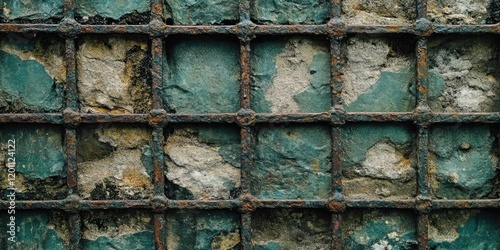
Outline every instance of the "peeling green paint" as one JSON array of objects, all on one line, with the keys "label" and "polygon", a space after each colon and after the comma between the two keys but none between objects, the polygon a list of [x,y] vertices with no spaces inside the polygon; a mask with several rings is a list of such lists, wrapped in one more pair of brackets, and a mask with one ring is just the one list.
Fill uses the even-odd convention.
[{"label": "peeling green paint", "polygon": [[173,0],[165,0],[167,10],[173,20],[173,24],[178,25],[204,25],[230,23],[236,23],[239,19],[239,2],[231,0],[201,0],[195,1]]},{"label": "peeling green paint", "polygon": [[[288,37],[279,39],[273,38],[274,39],[259,40],[255,43],[251,54],[252,66],[252,109],[258,112],[272,112],[273,102],[277,102],[275,112],[326,112],[331,106],[331,92],[329,80],[330,75],[328,47],[326,40],[301,37]],[[275,86],[278,90],[270,94],[270,88],[283,82],[288,82],[281,86]],[[298,108],[290,108],[291,102],[295,102]],[[308,85],[297,89],[296,85]],[[291,69],[294,72],[288,72],[287,69]],[[284,61],[277,64],[277,60]],[[304,70],[308,71],[302,75]],[[281,102],[287,102],[287,104],[279,103]],[[285,97],[288,95],[293,95],[290,97]]]},{"label": "peeling green paint", "polygon": [[[454,211],[446,211],[434,213],[430,216],[431,223],[438,227],[439,227],[436,231],[430,230],[429,239],[429,245],[431,249],[441,250],[450,249],[500,249],[500,216],[497,212],[485,210],[480,212],[473,210],[465,210],[460,212]],[[457,219],[458,216],[465,213],[468,218],[468,220],[459,223]],[[453,237],[444,238],[440,237],[440,234],[448,234],[453,230]]]},{"label": "peeling green paint", "polygon": [[359,250],[366,249],[392,249],[394,250],[413,249],[416,244],[415,220],[412,212],[405,212],[390,210],[384,211],[376,210],[370,211],[354,210],[350,210],[344,216],[342,224],[342,240],[343,246],[347,249]]},{"label": "peeling green paint", "polygon": [[33,20],[43,20],[51,18],[62,18],[63,10],[63,0],[46,0],[42,1],[36,0],[4,0],[0,2],[0,3],[3,8],[2,17],[8,20],[22,19]]},{"label": "peeling green paint", "polygon": [[150,2],[142,0],[107,0],[103,1],[99,0],[75,0],[76,14],[89,17],[98,16],[106,18],[110,18],[116,20],[120,19],[122,16],[136,12],[137,13],[144,13],[149,11],[150,7]]},{"label": "peeling green paint", "polygon": [[457,199],[476,199],[485,197],[491,192],[496,173],[496,168],[498,164],[498,157],[494,152],[493,144],[495,140],[495,135],[490,129],[489,125],[473,125],[475,126],[457,124],[454,128],[449,125],[437,125],[432,128],[430,132],[430,136],[429,151],[433,154],[429,157],[431,176],[431,188],[433,195],[438,198]]},{"label": "peeling green paint", "polygon": [[4,127],[0,130],[0,138],[4,144],[10,139],[15,139],[16,143],[16,171],[23,174],[24,177],[30,179],[45,179],[49,177],[61,176],[62,177],[66,176],[65,166],[65,157],[63,147],[62,128],[52,125],[37,126],[31,125],[16,125]]},{"label": "peeling green paint", "polygon": [[416,68],[412,67],[410,68],[405,68],[397,72],[390,72],[382,71],[380,77],[376,83],[370,87],[370,89],[362,94],[353,102],[345,106],[346,111],[355,112],[405,112],[412,111],[416,105],[416,74],[415,76]]},{"label": "peeling green paint", "polygon": [[323,0],[251,0],[251,16],[257,23],[272,24],[321,24],[326,22],[329,17],[329,1]]},{"label": "peeling green paint", "polygon": [[[238,213],[226,211],[209,210],[207,211],[174,211],[167,213],[166,217],[168,222],[167,227],[167,248],[175,250],[188,250],[223,249],[225,248],[214,248],[215,244],[212,242],[219,236],[239,232],[240,217]],[[239,242],[233,240],[232,245],[237,248],[239,246]]]},{"label": "peeling green paint", "polygon": [[163,84],[164,100],[167,111],[175,113],[200,113],[223,112],[235,112],[239,110],[240,105],[238,92],[240,87],[239,80],[239,74],[240,70],[239,61],[239,46],[237,40],[227,40],[209,36],[186,37],[182,36],[172,40],[170,44],[167,48],[166,62],[164,64],[164,80]]},{"label": "peeling green paint", "polygon": [[[69,243],[68,224],[66,218],[59,213],[53,213],[42,211],[16,211],[15,220],[16,225],[15,236],[16,243],[6,240],[11,235],[6,233],[6,230],[2,229],[0,233],[2,240],[0,240],[0,246],[6,246],[2,249],[16,250],[35,249],[45,249],[64,250],[69,249]],[[0,219],[1,225],[5,225],[11,221],[3,213]]]},{"label": "peeling green paint", "polygon": [[294,125],[292,126],[262,126],[258,132],[256,151],[256,155],[253,168],[251,173],[252,177],[252,194],[258,198],[267,199],[324,199],[329,197],[331,186],[331,166],[330,162],[331,148],[331,144],[330,135],[328,127],[319,125],[310,125],[306,126]]},{"label": "peeling green paint", "polygon": [[53,111],[57,111],[62,108],[63,98],[63,87],[50,77],[41,63],[35,60],[22,60],[19,56],[0,51],[0,98],[0,110],[4,109],[8,110],[12,109],[16,111],[19,109],[24,109],[43,112]]}]

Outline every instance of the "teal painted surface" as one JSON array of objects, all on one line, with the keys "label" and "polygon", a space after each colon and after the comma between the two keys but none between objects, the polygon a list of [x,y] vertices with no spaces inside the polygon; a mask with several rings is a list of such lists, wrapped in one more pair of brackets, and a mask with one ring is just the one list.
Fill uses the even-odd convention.
[{"label": "teal painted surface", "polygon": [[389,141],[396,145],[404,145],[410,143],[414,138],[414,133],[409,126],[390,124],[352,124],[342,129],[341,140],[342,140],[343,148],[342,153],[343,157],[341,157],[344,167],[351,167],[356,164],[359,164],[366,159],[366,152],[374,145],[381,141]]},{"label": "teal painted surface", "polygon": [[167,213],[167,221],[169,221],[167,228],[167,243],[170,248],[168,249],[179,250],[199,250],[212,249],[211,244],[216,236],[239,231],[240,217],[238,213],[225,211],[207,210],[209,211],[179,211]]},{"label": "teal painted surface", "polygon": [[30,179],[45,179],[54,176],[66,176],[65,163],[65,157],[63,147],[62,129],[59,126],[45,125],[43,127],[30,125],[18,125],[14,126],[4,127],[0,130],[0,137],[3,143],[10,139],[16,139],[16,171],[23,174],[24,177]]},{"label": "teal painted surface", "polygon": [[150,1],[142,0],[103,0],[105,1],[97,0],[75,0],[76,12],[78,15],[85,16],[98,16],[117,20],[126,14],[130,14],[134,12],[141,13],[148,12],[150,8]]},{"label": "teal painted surface", "polygon": [[412,67],[413,68],[408,67],[398,72],[382,72],[377,82],[366,92],[362,94],[353,102],[348,105],[344,105],[346,110],[352,112],[399,112],[412,111],[416,106],[416,68]]},{"label": "teal painted surface", "polygon": [[[40,112],[57,111],[62,108],[63,98],[63,88],[61,84],[57,84],[47,73],[42,64],[34,60],[21,60],[18,56],[0,51],[0,96],[4,100],[0,103],[0,107],[5,106],[9,107],[14,105],[18,107]],[[29,43],[25,47],[31,47]]]},{"label": "teal painted surface", "polygon": [[370,249],[381,249],[406,250],[414,249],[416,242],[415,221],[413,213],[393,211],[389,210],[385,211],[368,211],[352,210],[345,215],[343,223],[342,242],[345,249],[359,250]]},{"label": "teal painted surface", "polygon": [[252,194],[258,198],[267,199],[323,199],[329,197],[331,186],[331,166],[330,162],[331,148],[330,130],[326,126],[316,125],[307,125],[309,126],[267,127],[262,127],[258,133],[257,139],[256,154],[252,171]]},{"label": "teal painted surface", "polygon": [[166,108],[169,112],[182,113],[237,112],[240,106],[239,97],[239,80],[240,76],[239,55],[239,43],[235,40],[224,40],[213,37],[205,36],[197,36],[195,37],[180,37],[180,39],[174,39],[171,46],[167,46],[167,62],[165,62],[163,90],[164,92]]},{"label": "teal painted surface", "polygon": [[100,237],[95,240],[82,239],[82,250],[107,250],[124,249],[130,250],[155,249],[154,233],[149,231],[120,235],[116,237]]},{"label": "teal painted surface", "polygon": [[54,18],[62,18],[63,10],[63,0],[46,0],[42,1],[38,0],[5,0],[0,2],[5,11],[2,14],[3,17],[11,20],[23,18],[22,19],[34,20]]},{"label": "teal painted surface", "polygon": [[500,215],[494,211],[484,211],[469,219],[465,224],[458,227],[458,238],[452,241],[437,242],[431,238],[429,240],[429,246],[433,249],[439,250],[466,249],[474,249],[495,250],[500,249]]},{"label": "teal painted surface", "polygon": [[7,217],[7,213],[2,213],[2,219],[0,219],[1,225],[6,227],[0,231],[0,236],[3,238],[0,241],[0,246],[7,246],[3,249],[15,250],[38,249],[62,250],[69,249],[68,242],[66,236],[61,235],[55,230],[53,226],[49,226],[49,224],[60,224],[57,226],[63,226],[61,221],[54,221],[51,223],[51,218],[50,213],[37,211],[38,212],[16,210],[15,220],[16,226],[16,233],[15,237],[16,243],[9,242],[6,238],[11,236],[5,232],[8,230],[6,224],[11,222]]},{"label": "teal painted surface", "polygon": [[329,17],[329,4],[327,0],[251,0],[251,17],[259,23],[271,24],[318,24],[325,23]]},{"label": "teal painted surface", "polygon": [[[266,92],[272,84],[277,75],[277,71],[276,58],[278,54],[286,51],[286,45],[290,38],[285,38],[277,39],[273,37],[273,39],[262,40],[255,42],[251,52],[252,81],[251,90],[252,101],[251,104],[252,109],[257,112],[270,112],[271,102],[266,99]],[[327,52],[318,50],[313,57],[313,62],[309,65],[310,81],[310,86],[302,92],[293,96],[294,101],[298,104],[302,112],[325,112],[332,106],[331,96],[330,79],[329,56]],[[326,42],[323,46],[327,47]],[[283,92],[284,95],[288,93]]]},{"label": "teal painted surface", "polygon": [[224,21],[236,22],[239,21],[239,1],[229,0],[199,0],[195,1],[175,0],[166,0],[167,8],[168,12],[171,14],[174,25],[201,25],[220,24]]},{"label": "teal painted surface", "polygon": [[[459,125],[455,127],[450,127],[450,125],[438,125],[433,128],[430,133],[430,138],[429,149],[435,156],[435,168],[437,172],[437,186],[433,186],[434,195],[440,198],[457,199],[475,199],[484,197],[491,192],[493,183],[496,175],[496,167],[498,160],[493,158],[493,145],[495,138],[488,125],[478,125],[473,126],[463,125]],[[463,149],[463,144],[467,144],[471,147],[468,149]]]},{"label": "teal painted surface", "polygon": [[241,160],[241,148],[240,129],[236,127],[220,126],[199,126],[198,129],[200,142],[219,146],[219,154],[223,157],[225,161],[236,167],[240,166]]},{"label": "teal painted surface", "polygon": [[445,89],[445,83],[443,78],[436,69],[430,69],[428,73],[428,78],[429,76],[428,83],[429,83],[428,90],[428,95],[429,103],[439,103],[439,100],[437,99],[442,93]]}]

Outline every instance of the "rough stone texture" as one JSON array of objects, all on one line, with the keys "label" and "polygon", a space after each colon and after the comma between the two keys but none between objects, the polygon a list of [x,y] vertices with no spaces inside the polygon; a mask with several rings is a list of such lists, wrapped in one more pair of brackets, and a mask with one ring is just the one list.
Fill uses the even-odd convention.
[{"label": "rough stone texture", "polygon": [[473,126],[456,124],[456,126],[444,125],[438,125],[433,127],[430,133],[429,154],[429,165],[431,190],[432,195],[437,198],[450,199],[463,199],[496,198],[500,197],[500,190],[495,190],[494,183],[497,178],[499,170],[498,151],[498,143],[499,133],[495,134],[488,125],[481,125],[477,124]]},{"label": "rough stone texture", "polygon": [[167,11],[167,19],[171,18],[174,25],[201,25],[224,24],[236,24],[239,20],[239,2],[232,0],[203,0],[195,1],[173,0],[165,0]]},{"label": "rough stone texture", "polygon": [[416,105],[416,60],[414,54],[414,41],[404,38],[392,38],[369,37],[360,35],[349,38],[347,42],[347,60],[343,76],[344,84],[342,93],[345,109],[352,112],[360,112],[364,111],[375,112],[397,112],[410,111],[414,109]]},{"label": "rough stone texture", "polygon": [[326,40],[310,39],[303,37],[290,37],[279,39],[272,39],[260,40],[255,43],[252,52],[252,109],[258,112],[285,113],[310,112],[326,112],[331,106],[331,92],[329,80],[330,76],[328,44]]},{"label": "rough stone texture", "polygon": [[116,126],[102,125],[98,127],[92,126],[87,126],[78,131],[77,157],[78,167],[78,182],[80,194],[84,199],[145,199],[150,197],[152,192],[153,187],[151,179],[153,170],[152,155],[152,151],[149,142],[151,135],[150,131],[145,127]]},{"label": "rough stone texture", "polygon": [[240,157],[241,151],[239,129],[236,127],[214,126],[201,126],[174,129],[167,137],[164,149],[166,155],[165,159],[166,167],[166,192],[168,197],[172,199],[229,199],[236,198],[240,184]]},{"label": "rough stone texture", "polygon": [[342,3],[342,8],[343,14],[341,18],[349,25],[410,25],[417,18],[415,0],[388,0],[384,1],[362,0],[344,0]]},{"label": "rough stone texture", "polygon": [[64,43],[53,36],[44,35],[22,34],[10,34],[0,37],[0,112],[51,112],[58,111],[62,108],[63,100],[63,83],[66,78],[66,70],[63,59],[64,51]]},{"label": "rough stone texture", "polygon": [[327,0],[251,0],[251,16],[254,22],[262,24],[319,24],[326,23],[329,18],[329,13],[328,11],[329,5]]},{"label": "rough stone texture", "polygon": [[498,0],[429,0],[427,5],[428,13],[428,19],[435,23],[444,24],[453,24],[457,25],[468,24],[481,24],[498,22],[498,13],[495,13],[495,6],[498,6]]},{"label": "rough stone texture", "polygon": [[150,6],[150,1],[138,0],[74,0],[75,4],[75,14],[78,21],[83,23],[100,24],[125,24],[129,23],[134,24],[146,24],[149,22]]},{"label": "rough stone texture", "polygon": [[260,250],[295,249],[305,250],[308,249],[330,249],[331,235],[329,228],[330,214],[325,211],[319,210],[307,210],[303,209],[299,210],[285,209],[259,209],[252,215],[252,238],[254,245],[253,249]]},{"label": "rough stone texture", "polygon": [[363,249],[386,250],[406,250],[415,249],[416,243],[415,220],[414,213],[394,210],[361,210],[357,209],[347,211],[343,218],[342,227],[342,241],[344,249]]},{"label": "rough stone texture", "polygon": [[34,0],[2,0],[0,3],[3,10],[0,15],[1,18],[8,22],[41,21],[50,22],[49,18],[50,19],[61,19],[63,15],[63,0],[48,0],[44,1]]},{"label": "rough stone texture", "polygon": [[500,249],[500,215],[495,211],[464,210],[458,211],[440,211],[431,213],[429,223],[429,246],[433,249]]},{"label": "rough stone texture", "polygon": [[254,164],[251,174],[252,180],[252,194],[257,197],[263,199],[325,199],[329,197],[331,189],[331,165],[330,161],[331,155],[331,137],[328,127],[317,125],[308,125],[306,126],[294,125],[288,126],[261,126],[257,134],[257,141]]},{"label": "rough stone texture", "polygon": [[451,37],[439,37],[430,40],[429,45],[429,104],[432,110],[438,112],[489,112],[500,111],[500,85],[498,79],[500,79],[500,64],[498,52],[498,38],[491,36],[467,37],[453,36]]},{"label": "rough stone texture", "polygon": [[129,211],[102,211],[86,212],[82,214],[82,238],[81,240],[82,250],[107,249],[128,249],[132,250],[155,249],[153,226],[152,217],[148,211],[137,210]]},{"label": "rough stone texture", "polygon": [[164,84],[163,82],[164,100],[167,111],[173,113],[199,113],[222,112],[236,112],[240,109],[239,94],[240,83],[239,46],[237,40],[227,40],[212,36],[199,36],[193,37],[182,36],[176,37],[169,41],[166,47],[167,52],[164,73]]},{"label": "rough stone texture", "polygon": [[167,226],[167,249],[178,250],[203,250],[208,249],[219,250],[240,249],[239,228],[240,222],[240,218],[239,214],[235,212],[216,210],[206,210],[201,211],[173,211],[166,214]]},{"label": "rough stone texture", "polygon": [[148,49],[147,40],[142,37],[124,36],[114,36],[106,37],[86,36],[80,44],[77,55],[78,85],[79,99],[82,112],[93,113],[148,113],[151,108],[151,89],[148,69],[149,65],[148,60]]},{"label": "rough stone texture", "polygon": [[378,125],[380,124],[353,124],[342,129],[341,134],[342,145],[343,189],[346,196],[354,199],[387,198],[393,199],[398,198],[414,198],[416,191],[416,157],[414,140],[415,136],[410,127],[392,124]]},{"label": "rough stone texture", "polygon": [[5,232],[8,230],[6,224],[10,222],[6,212],[1,214],[0,219],[1,226],[6,226],[0,232],[0,247],[6,247],[1,249],[15,250],[38,249],[47,249],[62,250],[69,249],[69,241],[70,237],[69,232],[69,228],[67,216],[63,213],[56,211],[49,212],[41,211],[28,211],[16,210],[15,218],[16,228],[16,241],[14,244],[6,239],[12,235]]},{"label": "rough stone texture", "polygon": [[52,125],[37,126],[31,125],[8,125],[1,128],[0,133],[0,150],[5,153],[0,154],[0,175],[3,176],[0,180],[0,189],[2,193],[2,199],[6,199],[5,195],[10,192],[5,190],[11,185],[7,179],[7,170],[6,166],[7,162],[7,145],[9,139],[16,139],[16,149],[15,153],[16,165],[15,187],[17,188],[16,195],[16,199],[38,199],[42,200],[53,199],[64,199],[67,193],[66,178],[65,157],[63,147],[62,128]]}]

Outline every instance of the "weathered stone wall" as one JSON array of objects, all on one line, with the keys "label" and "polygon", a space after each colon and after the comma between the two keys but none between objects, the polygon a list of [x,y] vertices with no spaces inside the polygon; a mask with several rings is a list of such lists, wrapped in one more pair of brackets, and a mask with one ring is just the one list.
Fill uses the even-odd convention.
[{"label": "weathered stone wall", "polygon": [[[417,0],[249,0],[244,3],[236,0],[105,0],[18,0],[0,0],[0,188],[2,207],[0,218],[0,249],[162,249],[194,250],[265,249],[332,249],[342,245],[343,249],[417,249],[425,240],[430,249],[500,249],[500,216],[498,212],[500,193],[500,50],[497,26],[448,26],[497,24],[500,20],[500,0],[426,0],[427,13],[419,13]],[[4,226],[11,220],[6,212],[9,190],[7,140],[16,139],[16,200],[23,204],[16,211],[17,243],[10,243]],[[54,24],[29,28],[20,25]],[[162,32],[170,26],[168,36]]]}]

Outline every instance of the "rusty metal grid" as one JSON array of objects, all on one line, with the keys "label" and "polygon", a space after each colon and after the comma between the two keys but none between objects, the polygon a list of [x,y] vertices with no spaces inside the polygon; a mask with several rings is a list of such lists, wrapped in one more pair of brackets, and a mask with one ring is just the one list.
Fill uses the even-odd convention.
[{"label": "rusty metal grid", "polygon": [[[0,23],[0,33],[26,33],[39,32],[61,34],[65,39],[65,57],[67,72],[65,110],[61,113],[0,114],[0,123],[36,123],[65,125],[64,145],[67,159],[67,185],[70,193],[65,200],[28,200],[15,202],[18,209],[57,209],[69,212],[70,249],[80,249],[81,232],[81,211],[105,209],[149,209],[154,215],[154,234],[157,249],[166,249],[166,211],[174,209],[236,209],[241,215],[241,249],[251,249],[251,231],[252,213],[258,208],[300,208],[325,209],[331,212],[331,249],[341,249],[341,223],[344,211],[351,208],[402,209],[416,212],[418,249],[428,249],[429,213],[434,210],[447,209],[500,209],[500,199],[464,200],[433,200],[429,194],[429,172],[427,165],[429,125],[439,123],[500,123],[500,113],[438,113],[430,111],[427,101],[428,71],[427,38],[433,34],[500,34],[500,25],[433,25],[426,17],[428,0],[416,0],[417,18],[413,25],[399,26],[392,25],[358,26],[345,25],[340,19],[341,11],[341,0],[330,0],[330,22],[322,25],[255,25],[250,18],[250,0],[240,0],[239,10],[240,22],[235,25],[201,26],[184,26],[168,25],[162,20],[163,1],[151,0],[151,22],[146,25],[81,25],[74,19],[73,0],[64,0],[64,19],[58,24],[20,24]],[[285,35],[298,34],[313,36],[326,36],[330,43],[331,92],[333,103],[328,113],[283,114],[255,113],[250,108],[250,59],[251,41],[258,35]],[[162,107],[162,70],[164,38],[174,34],[196,35],[201,34],[219,34],[236,37],[240,40],[240,61],[241,67],[240,98],[241,108],[237,113],[207,114],[169,114]],[[332,148],[332,175],[331,198],[323,200],[261,200],[254,198],[250,192],[254,139],[253,126],[258,123],[329,123],[331,128]],[[149,114],[88,114],[79,112],[77,101],[76,38],[83,34],[148,34],[151,44],[151,66],[153,109]],[[167,125],[184,123],[235,123],[241,127],[241,194],[238,199],[210,201],[190,200],[168,200],[164,192],[163,153],[163,130]],[[418,193],[417,198],[406,200],[370,200],[344,199],[342,189],[342,177],[340,132],[344,124],[361,122],[413,122],[418,129],[417,137]],[[77,184],[76,143],[76,130],[80,124],[92,124],[96,123],[135,123],[148,124],[153,128],[154,176],[154,198],[144,200],[81,200],[78,195]],[[343,83],[341,72],[345,61],[345,38],[347,34],[406,34],[416,38],[417,72],[417,106],[413,112],[346,112],[342,105],[341,95]],[[0,209],[7,210],[8,201],[0,201]]]}]

